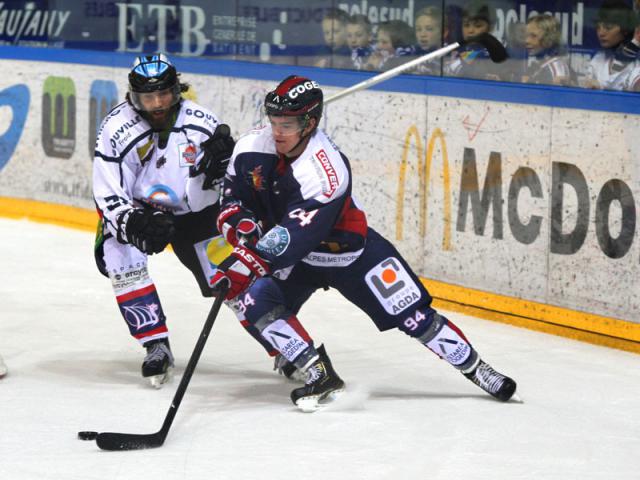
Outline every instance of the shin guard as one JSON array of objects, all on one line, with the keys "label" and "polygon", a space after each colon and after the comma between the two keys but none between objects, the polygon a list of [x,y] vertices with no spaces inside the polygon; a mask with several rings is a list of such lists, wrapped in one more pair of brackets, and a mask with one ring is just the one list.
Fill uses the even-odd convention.
[{"label": "shin guard", "polygon": [[317,359],[318,355],[308,334],[294,315],[288,315],[284,312],[274,312],[263,317],[256,323],[256,327],[260,330],[262,337],[267,341],[287,359],[291,363],[295,365],[298,369],[302,370],[313,361]]},{"label": "shin guard", "polygon": [[434,312],[432,321],[427,330],[418,337],[417,340],[441,358],[445,359],[449,363],[453,366],[463,371],[469,371],[474,368],[479,360],[479,356],[465,336],[458,327],[445,317]]},{"label": "shin guard", "polygon": [[154,339],[165,338],[169,335],[166,325],[166,319],[155,286],[152,284],[147,287],[132,291],[122,295],[118,295],[116,299],[122,316],[126,322],[131,335],[135,338],[142,344]]},{"label": "shin guard", "polygon": [[[265,349],[269,356],[273,357],[281,353],[276,344],[261,333],[261,329],[268,325],[270,320],[277,315],[268,315],[264,318],[258,320],[257,325],[252,324],[245,315],[246,307],[237,299],[225,301],[225,304],[235,313],[236,317],[245,330]],[[306,341],[310,341],[310,336],[295,316],[291,315],[288,320],[291,327]],[[284,309],[277,309],[276,313],[280,314],[284,313]]]}]

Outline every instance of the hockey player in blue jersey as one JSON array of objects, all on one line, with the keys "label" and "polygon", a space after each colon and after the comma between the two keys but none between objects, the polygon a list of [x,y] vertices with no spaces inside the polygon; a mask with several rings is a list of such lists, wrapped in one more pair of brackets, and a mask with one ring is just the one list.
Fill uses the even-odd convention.
[{"label": "hockey player in blue jersey", "polygon": [[[502,401],[510,400],[517,384],[485,363],[458,327],[431,307],[431,297],[413,271],[393,245],[367,225],[366,216],[352,197],[352,180],[348,159],[318,126],[323,110],[323,92],[315,81],[292,75],[267,94],[264,105],[269,125],[252,131],[237,142],[223,185],[222,209],[218,219],[218,228],[236,248],[220,265],[212,280],[213,287],[228,285],[227,298],[236,300],[247,322],[255,326],[282,356],[306,374],[305,385],[292,391],[291,399],[302,411],[314,411],[344,389],[345,384],[335,371],[322,346],[316,348],[311,338],[301,329],[296,314],[313,292],[320,288],[334,288],[368,315],[380,331],[397,328],[415,339],[459,370],[482,389]],[[246,233],[241,242],[236,241],[238,229]]]},{"label": "hockey player in blue jersey", "polygon": [[[218,254],[223,260],[230,249],[217,231],[216,222],[219,211],[220,185],[235,144],[228,126],[220,123],[216,115],[204,107],[182,96],[189,86],[180,81],[178,71],[164,54],[137,57],[129,74],[129,91],[125,101],[113,108],[103,121],[97,137],[93,170],[93,194],[100,218],[95,254],[100,273],[110,278],[120,312],[132,336],[147,350],[141,371],[154,387],[159,387],[167,380],[174,361],[170,346],[166,319],[155,284],[147,269],[147,256],[163,251],[169,243],[182,264],[192,272],[204,297],[213,295],[208,281],[215,273],[214,259]],[[259,334],[252,325],[245,323],[245,327],[274,357],[278,354]],[[278,356],[278,366],[288,377],[296,372],[294,367]]]}]

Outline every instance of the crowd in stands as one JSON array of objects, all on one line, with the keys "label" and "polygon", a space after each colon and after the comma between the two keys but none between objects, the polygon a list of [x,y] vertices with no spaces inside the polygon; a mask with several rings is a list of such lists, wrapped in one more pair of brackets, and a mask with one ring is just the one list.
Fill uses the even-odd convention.
[{"label": "crowd in stands", "polygon": [[640,91],[640,15],[640,0],[634,0],[634,7],[630,5],[631,0],[603,0],[595,16],[594,27],[600,47],[586,68],[579,72],[573,70],[568,46],[563,43],[560,23],[556,16],[546,13],[531,15],[525,23],[510,24],[502,40],[508,54],[508,60],[498,65],[491,61],[485,47],[469,40],[480,33],[493,33],[496,20],[495,8],[486,0],[470,0],[461,7],[450,5],[444,10],[437,6],[424,7],[416,13],[413,26],[399,19],[373,24],[367,16],[361,14],[351,15],[340,9],[331,9],[322,22],[325,44],[320,56],[313,62],[313,66],[372,71],[385,71],[462,39],[466,44],[447,56],[424,63],[410,73],[550,85],[573,86],[606,90]]}]

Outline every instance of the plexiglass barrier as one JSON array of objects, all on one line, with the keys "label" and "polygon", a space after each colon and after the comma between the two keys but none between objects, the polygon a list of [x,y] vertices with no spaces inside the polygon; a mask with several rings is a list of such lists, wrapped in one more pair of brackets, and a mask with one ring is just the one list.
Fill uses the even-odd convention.
[{"label": "plexiglass barrier", "polygon": [[[0,2],[0,44],[140,53],[166,52],[172,55],[233,59],[257,62],[374,71],[384,71],[455,41],[466,44],[443,58],[423,64],[409,73],[418,75],[451,76],[487,80],[630,91],[640,91],[640,28],[636,30],[640,0],[535,0],[519,1],[497,0],[313,0],[224,0],[104,1],[53,0],[15,1]],[[493,64],[482,46],[473,42],[473,36],[483,32],[491,33],[504,45],[510,57],[503,64]]]}]

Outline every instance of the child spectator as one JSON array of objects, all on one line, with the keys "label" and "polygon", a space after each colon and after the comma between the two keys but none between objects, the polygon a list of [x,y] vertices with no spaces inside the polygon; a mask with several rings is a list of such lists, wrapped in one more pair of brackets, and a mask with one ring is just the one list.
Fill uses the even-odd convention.
[{"label": "child spectator", "polygon": [[399,20],[393,20],[381,23],[378,27],[377,36],[376,49],[364,66],[364,69],[386,71],[411,59],[411,55],[413,51],[412,45],[414,37],[414,31],[406,22]]},{"label": "child spectator", "polygon": [[335,8],[331,8],[325,15],[322,21],[322,29],[325,44],[313,65],[317,67],[326,68],[330,67],[337,68],[350,68],[350,50],[347,44],[346,26],[350,16],[342,10]]},{"label": "child spectator", "polygon": [[574,75],[567,58],[563,53],[560,46],[561,36],[560,24],[556,18],[547,14],[532,16],[527,22],[526,35],[526,45],[528,53],[528,67],[521,81],[531,83],[542,84],[571,85],[574,81]]},{"label": "child spectator", "polygon": [[[500,80],[501,76],[497,67],[491,61],[488,51],[481,45],[470,43],[456,53],[445,69],[447,75],[470,78]],[[495,10],[488,3],[481,1],[472,1],[465,5],[462,14],[462,36],[465,41],[483,33],[490,33],[495,22]]]},{"label": "child spectator", "polygon": [[623,0],[605,0],[598,12],[596,20],[596,31],[601,48],[591,60],[585,77],[584,86],[589,88],[634,91],[640,91],[640,62],[634,53],[624,54],[634,43],[634,32],[637,22],[633,11]]},{"label": "child spectator", "polygon": [[347,44],[351,51],[351,58],[354,68],[361,70],[374,50],[372,43],[373,36],[371,24],[367,16],[359,14],[350,16],[346,28],[347,40]]},{"label": "child spectator", "polygon": [[[447,25],[446,19],[443,19],[442,9],[431,6],[420,9],[415,18],[415,38],[417,43],[414,46],[414,53],[415,57],[419,57],[435,51],[443,45],[443,36],[446,37],[448,33],[445,26],[445,30],[443,33],[443,25]],[[424,63],[418,66],[413,72],[418,74],[433,75],[439,76],[442,72],[442,59],[438,58]]]}]

